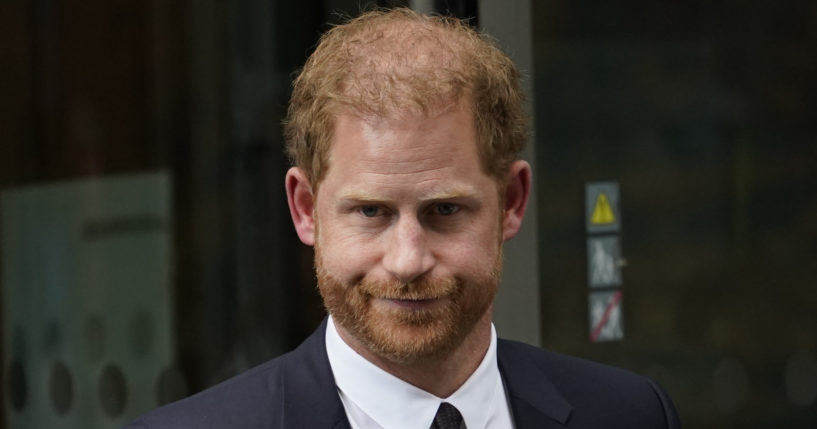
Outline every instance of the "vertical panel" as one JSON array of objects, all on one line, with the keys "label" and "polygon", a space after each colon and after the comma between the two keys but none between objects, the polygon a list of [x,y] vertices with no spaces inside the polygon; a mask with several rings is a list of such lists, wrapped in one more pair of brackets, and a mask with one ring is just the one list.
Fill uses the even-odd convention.
[{"label": "vertical panel", "polygon": [[[534,172],[533,189],[520,234],[505,245],[502,283],[495,305],[495,314],[494,319],[501,336],[537,345],[541,343],[538,248],[537,239],[538,235],[537,220],[538,204],[535,189],[536,179],[535,150],[533,141],[529,141],[521,157],[531,162]],[[502,2],[483,0],[479,2],[479,21],[484,31],[496,38],[503,49],[514,61],[524,76],[523,85],[528,101],[527,110],[532,116],[533,108],[533,93],[531,47],[531,6],[529,0],[515,0]]]}]

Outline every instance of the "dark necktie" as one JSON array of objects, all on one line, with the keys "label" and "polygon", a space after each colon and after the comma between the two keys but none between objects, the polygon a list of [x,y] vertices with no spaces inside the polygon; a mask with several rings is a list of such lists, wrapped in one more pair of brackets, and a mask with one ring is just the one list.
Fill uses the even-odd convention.
[{"label": "dark necktie", "polygon": [[460,429],[463,421],[462,416],[456,407],[448,403],[444,402],[440,404],[430,429]]}]

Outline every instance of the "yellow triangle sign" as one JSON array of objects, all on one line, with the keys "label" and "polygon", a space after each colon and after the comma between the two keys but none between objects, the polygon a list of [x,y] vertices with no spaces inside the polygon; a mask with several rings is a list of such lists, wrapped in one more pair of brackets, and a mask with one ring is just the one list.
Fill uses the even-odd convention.
[{"label": "yellow triangle sign", "polygon": [[595,225],[607,224],[611,224],[615,222],[615,216],[612,209],[606,194],[599,192],[591,218],[591,223]]}]

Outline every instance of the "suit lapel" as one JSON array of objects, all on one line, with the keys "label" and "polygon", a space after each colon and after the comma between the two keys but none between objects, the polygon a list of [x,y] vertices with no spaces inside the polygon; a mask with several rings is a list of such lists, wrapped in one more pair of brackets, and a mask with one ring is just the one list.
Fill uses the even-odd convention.
[{"label": "suit lapel", "polygon": [[325,341],[326,318],[320,327],[303,343],[289,355],[284,368],[279,372],[280,380],[270,380],[270,389],[280,386],[282,393],[281,414],[281,428],[314,428],[351,429],[338,393],[326,352]]},{"label": "suit lapel", "polygon": [[510,342],[503,340],[499,340],[497,349],[499,369],[509,396],[516,429],[539,428],[565,428],[572,409],[572,407],[553,384],[549,381],[541,369],[534,364],[533,360]]}]

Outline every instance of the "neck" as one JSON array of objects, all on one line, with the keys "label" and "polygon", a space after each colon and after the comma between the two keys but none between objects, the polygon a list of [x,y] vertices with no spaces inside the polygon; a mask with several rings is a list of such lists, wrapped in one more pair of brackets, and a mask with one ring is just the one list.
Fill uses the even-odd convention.
[{"label": "neck", "polygon": [[340,326],[336,324],[339,335],[356,352],[383,370],[400,379],[432,394],[441,398],[447,398],[463,385],[479,366],[483,359],[489,347],[491,338],[491,325],[492,309],[489,308],[459,346],[446,355],[409,363],[392,361],[374,353],[364,346]]}]

